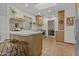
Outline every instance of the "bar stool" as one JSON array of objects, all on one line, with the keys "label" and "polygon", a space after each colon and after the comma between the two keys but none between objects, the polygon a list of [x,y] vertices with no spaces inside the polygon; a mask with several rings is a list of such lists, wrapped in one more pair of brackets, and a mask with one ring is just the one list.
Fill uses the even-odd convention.
[{"label": "bar stool", "polygon": [[17,44],[18,49],[17,54],[19,56],[25,56],[24,50],[23,47],[23,42],[19,40],[19,42]]},{"label": "bar stool", "polygon": [[16,55],[19,56],[27,56],[29,52],[28,47],[28,43],[24,41],[20,40],[12,39],[14,40],[9,41],[14,45],[11,47],[16,49]]},{"label": "bar stool", "polygon": [[[29,55],[28,44],[27,42],[21,40],[13,39],[9,39],[5,40],[5,43],[6,41],[5,46],[2,52],[2,56],[28,56]],[[7,49],[6,50],[6,48],[7,48]],[[6,51],[6,52],[5,53],[5,51]]]},{"label": "bar stool", "polygon": [[16,56],[17,54],[17,53],[19,46],[18,47],[19,40],[13,39],[11,41],[10,39],[10,44],[12,49],[11,54],[12,56]]},{"label": "bar stool", "polygon": [[2,51],[1,56],[16,56],[17,54],[18,47],[17,44],[19,41],[15,39],[10,40],[12,39],[6,39],[4,42],[4,47]]}]

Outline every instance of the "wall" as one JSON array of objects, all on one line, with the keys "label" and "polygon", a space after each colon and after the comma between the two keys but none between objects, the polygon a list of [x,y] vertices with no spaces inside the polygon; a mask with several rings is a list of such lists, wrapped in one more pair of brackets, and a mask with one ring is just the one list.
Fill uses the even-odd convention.
[{"label": "wall", "polygon": [[[22,17],[23,19],[24,16],[33,18],[34,16],[30,14],[29,14],[23,10],[11,4],[9,4],[9,7],[15,8],[14,9],[16,12],[15,16],[18,17]],[[26,28],[24,29],[29,29],[30,25],[29,27],[28,19],[26,17],[26,22],[21,22],[20,21],[19,26]],[[14,23],[10,23],[10,29],[11,31],[14,27]],[[9,18],[12,17],[10,10],[9,8]],[[32,20],[33,20],[33,19],[32,18]]]},{"label": "wall", "polygon": [[[76,43],[75,38],[75,21],[73,26],[66,26],[66,19],[67,17],[71,17],[75,16],[75,5],[73,3],[69,4],[68,3],[66,4],[62,4],[58,5],[61,7],[58,8],[58,12],[60,10],[65,10],[65,26],[64,24],[65,31],[64,36],[65,34],[64,38],[64,42],[75,43]],[[75,20],[75,19],[74,18],[74,20]]]},{"label": "wall", "polygon": [[46,35],[48,38],[48,18],[44,17],[44,24],[43,29],[47,30],[46,31]]},{"label": "wall", "polygon": [[[76,43],[76,40],[75,40],[75,21],[74,21],[74,25],[73,26],[66,26],[66,19],[67,17],[72,17],[75,16],[75,6],[74,3],[66,3],[65,5],[64,3],[58,4],[58,6],[56,7],[56,10],[53,12],[54,13],[54,16],[55,16],[54,19],[55,20],[55,31],[58,31],[58,11],[60,11],[60,10],[65,10],[65,19],[64,20],[65,20],[65,25],[64,25],[64,28],[65,28],[65,33],[64,33],[64,42],[68,42],[68,43]],[[52,18],[51,18],[52,19]],[[75,20],[75,19],[74,20]]]},{"label": "wall", "polygon": [[[0,41],[4,41],[5,39],[9,39],[9,34],[10,30],[8,29],[10,29],[9,22],[11,16],[9,12],[10,9],[8,8],[12,5],[11,4],[7,4],[3,3],[4,4],[0,4]],[[22,11],[24,10],[21,10],[18,8],[15,9],[18,11],[16,15],[17,16],[22,17],[22,15],[24,15],[28,16],[33,17],[32,15],[28,14],[29,13]]]},{"label": "wall", "polygon": [[[48,18],[44,17],[44,24],[42,28],[43,29],[47,30],[46,31],[46,35],[48,38],[48,28],[49,30],[48,25],[48,21],[55,21],[55,22],[54,26],[55,24],[54,29],[56,32],[58,28],[57,18],[55,16],[51,18]],[[53,26],[53,25],[52,24],[52,26]]]},{"label": "wall", "polygon": [[8,12],[7,7],[8,7],[7,4],[0,4],[0,30],[1,40],[0,41],[4,41],[4,40],[9,38],[9,34],[8,36],[9,30],[9,21],[7,15],[7,10]]},{"label": "wall", "polygon": [[[67,9],[65,9],[66,11],[65,11],[65,40],[64,40],[65,42],[76,43],[76,41],[75,41],[75,21],[74,21],[74,25],[73,26],[66,26],[66,19],[67,17],[74,17],[75,16],[75,5],[72,5],[71,8],[67,8]],[[74,20],[75,20],[75,19]]]}]

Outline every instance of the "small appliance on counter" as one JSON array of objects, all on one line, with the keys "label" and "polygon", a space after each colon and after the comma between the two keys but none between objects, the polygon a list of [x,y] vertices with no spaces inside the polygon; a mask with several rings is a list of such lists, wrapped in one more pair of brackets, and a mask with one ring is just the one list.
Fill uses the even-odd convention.
[{"label": "small appliance on counter", "polygon": [[20,31],[22,29],[20,28],[18,23],[15,23],[15,29],[12,31]]},{"label": "small appliance on counter", "polygon": [[20,31],[22,29],[19,28],[17,28],[13,31]]}]

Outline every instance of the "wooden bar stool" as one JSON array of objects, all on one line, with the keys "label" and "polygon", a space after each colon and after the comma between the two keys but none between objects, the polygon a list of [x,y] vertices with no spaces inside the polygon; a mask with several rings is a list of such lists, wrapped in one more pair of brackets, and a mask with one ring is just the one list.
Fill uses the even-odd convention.
[{"label": "wooden bar stool", "polygon": [[28,56],[29,55],[28,44],[27,42],[18,40],[16,39],[10,39],[9,41],[9,39],[4,42],[6,42],[4,46],[3,50],[1,54],[1,56]]},{"label": "wooden bar stool", "polygon": [[11,56],[16,56],[17,54],[18,48],[19,48],[17,44],[18,44],[19,40],[13,39],[11,41],[10,39],[10,44],[12,49],[11,54]]},{"label": "wooden bar stool", "polygon": [[27,56],[29,52],[28,47],[28,43],[24,41],[20,40],[22,41],[14,39],[9,42],[13,43],[15,50],[16,48],[16,52],[17,54],[15,55],[20,56]]}]

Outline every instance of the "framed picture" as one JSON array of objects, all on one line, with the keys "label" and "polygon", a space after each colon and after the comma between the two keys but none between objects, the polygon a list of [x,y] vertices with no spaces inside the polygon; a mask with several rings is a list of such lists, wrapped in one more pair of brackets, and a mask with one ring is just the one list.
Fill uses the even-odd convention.
[{"label": "framed picture", "polygon": [[67,26],[73,26],[74,22],[74,18],[76,17],[67,17],[67,18],[66,22]]}]

